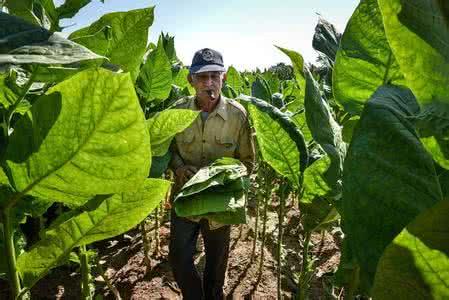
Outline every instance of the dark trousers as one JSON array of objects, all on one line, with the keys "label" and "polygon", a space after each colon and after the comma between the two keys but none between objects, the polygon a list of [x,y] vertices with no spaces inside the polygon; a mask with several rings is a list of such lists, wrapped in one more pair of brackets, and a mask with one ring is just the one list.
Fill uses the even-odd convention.
[{"label": "dark trousers", "polygon": [[[190,300],[199,300],[203,299],[207,300],[224,299],[223,288],[229,251],[230,231],[230,225],[213,230],[209,230],[208,222],[205,219],[198,223],[177,216],[172,209],[171,218],[171,227],[169,253],[169,259],[175,279],[182,292],[183,299]],[[202,281],[195,267],[193,257],[196,251],[196,243],[200,230],[204,240],[206,259],[206,264]]]}]

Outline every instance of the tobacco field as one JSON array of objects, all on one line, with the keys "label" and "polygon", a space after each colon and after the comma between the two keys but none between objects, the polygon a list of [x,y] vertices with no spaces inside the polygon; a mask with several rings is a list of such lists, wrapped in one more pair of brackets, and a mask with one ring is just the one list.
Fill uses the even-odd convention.
[{"label": "tobacco field", "polygon": [[[300,50],[274,46],[291,60],[291,66],[281,63],[267,69],[239,72],[231,65],[221,94],[238,101],[247,109],[256,144],[257,159],[248,194],[246,224],[233,226],[225,293],[231,299],[449,299],[449,2],[437,0],[361,0],[342,33],[327,21],[319,17],[311,43],[319,55],[316,62],[305,62]],[[175,135],[189,126],[198,116],[198,112],[171,108],[178,99],[195,93],[187,81],[188,65],[177,58],[174,37],[162,32],[156,45],[147,40],[154,18],[154,7],[108,14],[64,38],[59,21],[72,18],[91,0],[67,0],[57,7],[52,0],[0,0],[0,299],[182,299],[167,260],[170,215],[165,203],[169,199],[174,175],[168,167],[171,156],[169,147]],[[201,271],[205,264],[199,241],[196,261]]]}]

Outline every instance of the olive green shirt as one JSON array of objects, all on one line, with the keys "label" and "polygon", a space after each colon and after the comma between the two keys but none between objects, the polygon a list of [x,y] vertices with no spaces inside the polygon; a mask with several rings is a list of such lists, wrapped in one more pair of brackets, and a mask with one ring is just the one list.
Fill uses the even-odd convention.
[{"label": "olive green shirt", "polygon": [[[183,165],[191,165],[200,168],[208,165],[218,158],[225,157],[231,157],[236,158],[243,162],[248,169],[249,174],[253,168],[255,156],[254,144],[246,110],[241,104],[234,100],[226,98],[222,94],[220,100],[214,110],[208,114],[207,119],[203,122],[200,113],[191,125],[182,132],[176,135],[172,148],[173,154],[171,163],[171,167],[175,169]],[[195,101],[195,97],[191,96],[182,99],[175,104],[176,108],[184,109],[199,110]]]}]

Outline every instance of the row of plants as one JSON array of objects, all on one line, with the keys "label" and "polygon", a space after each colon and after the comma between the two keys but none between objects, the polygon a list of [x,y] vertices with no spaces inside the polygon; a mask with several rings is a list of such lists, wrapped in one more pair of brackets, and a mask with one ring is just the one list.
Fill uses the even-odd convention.
[{"label": "row of plants", "polygon": [[[309,250],[311,234],[341,225],[344,235],[341,261],[334,284],[344,286],[345,298],[352,299],[356,294],[370,295],[377,299],[404,298],[441,299],[447,297],[448,238],[447,209],[447,113],[449,68],[447,42],[448,7],[440,1],[362,0],[341,35],[330,23],[320,19],[312,43],[320,56],[316,64],[307,64],[297,51],[276,47],[291,59],[292,67],[281,65],[265,70],[239,72],[231,66],[222,94],[236,99],[247,108],[256,135],[258,154],[256,184],[258,188],[252,262],[256,260],[256,239],[261,238],[259,275],[263,266],[266,235],[267,208],[272,199],[278,199],[278,298],[282,299],[281,286],[283,251],[283,224],[287,199],[299,205],[303,230],[299,237],[302,262],[297,279],[298,299],[306,299],[314,268]],[[186,79],[188,71],[176,56],[173,37],[162,33],[157,44],[147,44],[148,30],[153,21],[154,8],[107,14],[89,26],[74,32],[66,40],[58,35],[60,18],[73,17],[88,1],[68,1],[56,8],[52,1],[24,0],[2,2],[10,14],[0,13],[0,38],[8,41],[0,47],[2,64],[0,102],[3,129],[1,138],[2,192],[0,200],[2,235],[0,246],[6,260],[0,264],[0,272],[8,280],[17,299],[53,268],[77,256],[83,275],[83,297],[88,300],[93,294],[89,281],[88,244],[120,234],[139,224],[166,196],[170,183],[159,178],[166,172],[170,156],[168,148],[174,135],[184,129],[198,116],[196,112],[168,109],[179,98],[193,93]],[[40,232],[40,241],[24,251],[19,224],[28,216],[41,216],[53,202],[63,203],[69,210]],[[156,212],[156,229],[162,214]]]}]

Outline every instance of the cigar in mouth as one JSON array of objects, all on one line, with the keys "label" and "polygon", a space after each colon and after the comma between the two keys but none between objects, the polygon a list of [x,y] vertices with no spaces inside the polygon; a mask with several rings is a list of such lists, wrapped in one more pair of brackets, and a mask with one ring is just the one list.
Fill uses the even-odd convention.
[{"label": "cigar in mouth", "polygon": [[217,97],[214,96],[216,96],[214,92],[215,91],[209,90],[206,91],[210,98],[213,100]]}]

